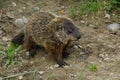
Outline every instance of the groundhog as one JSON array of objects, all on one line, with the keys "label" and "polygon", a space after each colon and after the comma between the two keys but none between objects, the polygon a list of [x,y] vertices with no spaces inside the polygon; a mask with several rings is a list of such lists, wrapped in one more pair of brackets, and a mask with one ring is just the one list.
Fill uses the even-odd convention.
[{"label": "groundhog", "polygon": [[22,31],[12,39],[12,42],[18,44],[23,44],[23,45],[27,51],[29,51],[30,56],[33,57],[34,57],[37,52],[38,51],[40,47],[44,47],[47,52],[53,55],[55,59],[59,65],[61,67],[66,64],[68,63],[64,62],[63,58],[68,57],[68,54],[70,54],[66,52],[66,50],[69,46],[69,44],[73,41],[75,41],[81,38],[81,36],[79,30],[73,22],[68,18],[64,16],[59,16],[54,14],[50,12],[46,12],[42,11],[32,15],[30,18],[29,22],[27,23]]}]

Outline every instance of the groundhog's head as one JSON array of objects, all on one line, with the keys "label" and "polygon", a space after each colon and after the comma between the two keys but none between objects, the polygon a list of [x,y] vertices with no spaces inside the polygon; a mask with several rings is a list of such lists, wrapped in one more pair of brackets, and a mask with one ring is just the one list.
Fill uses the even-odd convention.
[{"label": "groundhog's head", "polygon": [[81,35],[78,28],[76,26],[69,18],[63,17],[61,17],[61,16],[56,18],[55,17],[54,22],[56,26],[56,29],[59,31],[64,31],[65,32],[67,36],[66,36],[68,40],[74,41],[80,39],[81,37]]}]

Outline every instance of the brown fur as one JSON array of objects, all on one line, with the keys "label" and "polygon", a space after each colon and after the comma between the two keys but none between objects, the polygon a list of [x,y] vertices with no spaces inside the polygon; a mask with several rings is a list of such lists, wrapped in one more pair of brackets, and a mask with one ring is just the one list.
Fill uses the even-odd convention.
[{"label": "brown fur", "polygon": [[[47,52],[51,54],[53,54],[54,57],[57,62],[60,66],[67,64],[63,61],[62,56],[67,53],[65,52],[66,48],[68,48],[69,45],[71,41],[74,41],[80,38],[80,35],[78,30],[76,29],[75,24],[73,24],[73,22],[69,19],[65,17],[55,15],[51,13],[47,12],[40,12],[38,13],[37,13],[30,18],[30,20],[26,26],[24,32],[25,35],[23,44],[26,49],[32,54],[36,54],[37,53],[32,53],[30,52],[35,52],[35,50],[39,49],[39,45],[40,46],[44,47]],[[68,25],[70,24],[68,23],[72,24],[71,28],[75,29],[74,30],[74,32],[70,34],[69,32],[73,29],[68,30],[69,28],[69,26],[66,25],[69,24]],[[73,35],[71,34],[74,34],[75,32],[75,36]],[[79,36],[76,37],[76,35],[77,35]],[[65,27],[66,26],[66,29]]]}]

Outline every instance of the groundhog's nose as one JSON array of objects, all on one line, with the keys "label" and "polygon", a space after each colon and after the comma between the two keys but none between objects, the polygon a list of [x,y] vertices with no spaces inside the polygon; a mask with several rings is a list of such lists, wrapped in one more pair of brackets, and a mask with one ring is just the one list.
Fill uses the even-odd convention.
[{"label": "groundhog's nose", "polygon": [[77,40],[81,38],[81,36],[79,36],[78,35]]}]

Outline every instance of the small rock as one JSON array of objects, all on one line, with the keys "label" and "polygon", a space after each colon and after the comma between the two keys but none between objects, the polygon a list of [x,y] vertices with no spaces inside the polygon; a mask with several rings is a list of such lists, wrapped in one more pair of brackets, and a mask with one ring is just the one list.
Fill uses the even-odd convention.
[{"label": "small rock", "polygon": [[77,49],[79,47],[75,45],[73,47]]},{"label": "small rock", "polygon": [[83,24],[86,22],[82,20],[80,22]]},{"label": "small rock", "polygon": [[46,72],[43,71],[39,71],[39,74],[42,75]]},{"label": "small rock", "polygon": [[41,76],[39,76],[40,80],[43,80],[43,77]]},{"label": "small rock", "polygon": [[12,19],[16,17],[11,13],[7,13],[6,16]]},{"label": "small rock", "polygon": [[23,63],[26,64],[28,63],[28,60],[23,60]]},{"label": "small rock", "polygon": [[64,68],[68,68],[70,66],[66,65],[65,64]]},{"label": "small rock", "polygon": [[104,60],[105,61],[109,59],[108,56],[108,54],[106,53],[101,53],[100,55],[99,53],[99,58],[100,60]]},{"label": "small rock", "polygon": [[120,46],[117,47],[120,48]]},{"label": "small rock", "polygon": [[72,74],[70,74],[70,77],[76,77],[78,75]]},{"label": "small rock", "polygon": [[42,57],[42,60],[46,60],[45,57]]},{"label": "small rock", "polygon": [[76,46],[79,48],[84,48],[80,45]]},{"label": "small rock", "polygon": [[62,9],[61,11],[60,9],[60,14],[64,14],[65,12],[66,11]]},{"label": "small rock", "polygon": [[0,34],[1,36],[2,32],[0,29]]},{"label": "small rock", "polygon": [[18,10],[19,13],[23,13],[23,10],[19,9]]},{"label": "small rock", "polygon": [[35,8],[34,6],[34,11],[39,11],[40,9],[37,5]]},{"label": "small rock", "polygon": [[60,65],[56,64],[55,63],[54,68],[58,68],[59,66]]},{"label": "small rock", "polygon": [[66,6],[61,6],[62,9],[66,8],[64,7]]},{"label": "small rock", "polygon": [[51,65],[49,68],[49,69],[53,70],[54,69]]},{"label": "small rock", "polygon": [[26,7],[23,7],[23,9],[26,9]]},{"label": "small rock", "polygon": [[29,52],[26,52],[26,55],[29,56]]},{"label": "small rock", "polygon": [[116,34],[120,28],[120,25],[117,23],[113,23],[109,25],[108,24],[107,30],[110,32],[108,33],[115,34]]},{"label": "small rock", "polygon": [[109,14],[105,14],[105,18],[106,18],[110,19],[110,15]]},{"label": "small rock", "polygon": [[4,79],[0,77],[0,80],[2,80]]},{"label": "small rock", "polygon": [[7,37],[3,37],[3,39],[2,40],[6,42],[8,41],[8,38]]},{"label": "small rock", "polygon": [[72,65],[69,65],[69,67],[72,67]]},{"label": "small rock", "polygon": [[90,24],[88,25],[94,29],[98,29],[98,27],[92,24]]},{"label": "small rock", "polygon": [[23,27],[25,24],[23,20],[24,19],[16,19],[14,23],[15,23],[15,26],[19,27]]},{"label": "small rock", "polygon": [[27,23],[28,21],[28,20],[24,15],[23,18],[22,18],[24,23]]},{"label": "small rock", "polygon": [[23,78],[23,76],[19,76],[19,80],[22,80]]},{"label": "small rock", "polygon": [[15,2],[12,2],[12,6],[15,7],[17,6]]},{"label": "small rock", "polygon": [[34,64],[34,61],[29,62],[32,64]]},{"label": "small rock", "polygon": [[14,26],[23,27],[28,21],[28,20],[24,15],[23,18],[16,19],[14,23],[16,25]]}]

